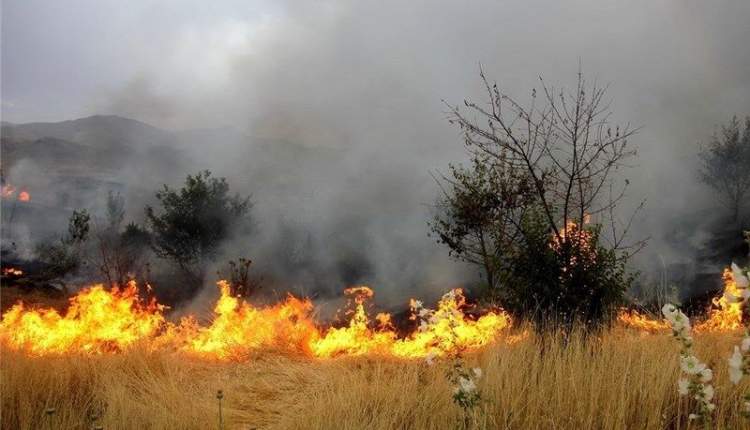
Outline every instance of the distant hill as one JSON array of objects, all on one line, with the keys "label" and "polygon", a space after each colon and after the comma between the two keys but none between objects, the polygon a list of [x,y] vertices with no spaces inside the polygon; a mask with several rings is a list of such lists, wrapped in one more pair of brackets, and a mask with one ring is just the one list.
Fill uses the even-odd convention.
[{"label": "distant hill", "polygon": [[93,146],[122,144],[153,145],[170,144],[174,142],[174,137],[166,131],[136,120],[110,115],[96,115],[84,118],[59,122],[38,122],[19,124],[3,123],[0,133],[2,137],[14,140],[35,140],[49,137]]},{"label": "distant hill", "polygon": [[18,124],[3,122],[0,129],[0,162],[3,184],[7,183],[31,193],[33,206],[46,207],[52,210],[69,210],[80,207],[95,207],[110,190],[126,193],[132,207],[142,207],[162,184],[179,184],[187,174],[206,169],[212,170],[217,176],[227,176],[235,190],[254,193],[264,192],[271,200],[318,186],[313,178],[328,174],[340,167],[344,151],[310,147],[297,143],[279,140],[258,140],[233,128],[200,129],[177,131],[168,131],[136,120],[110,115],[97,115],[89,117],[59,122],[37,122]]}]

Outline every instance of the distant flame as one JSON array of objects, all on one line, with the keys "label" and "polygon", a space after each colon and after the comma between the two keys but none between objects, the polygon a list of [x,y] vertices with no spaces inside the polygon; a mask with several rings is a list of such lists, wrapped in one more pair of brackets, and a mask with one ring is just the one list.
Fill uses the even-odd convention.
[{"label": "distant flame", "polygon": [[2,197],[3,198],[8,198],[12,197],[15,193],[16,189],[12,185],[8,184],[4,185],[1,186],[0,193]]},{"label": "distant flame", "polygon": [[6,267],[8,268],[3,268],[2,272],[3,276],[21,276],[25,273],[20,269],[12,267]]},{"label": "distant flame", "polygon": [[[17,188],[10,184],[4,184],[0,189],[0,196],[3,198],[8,199],[12,198],[16,194]],[[26,202],[30,201],[30,193],[26,190],[22,189],[16,197],[18,201]]]}]

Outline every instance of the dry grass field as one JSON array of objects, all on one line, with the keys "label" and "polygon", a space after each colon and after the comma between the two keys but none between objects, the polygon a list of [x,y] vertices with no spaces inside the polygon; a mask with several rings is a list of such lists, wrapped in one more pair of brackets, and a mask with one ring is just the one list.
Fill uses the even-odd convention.
[{"label": "dry grass field", "polygon": [[[172,353],[140,351],[136,348],[121,354],[94,356],[75,355],[32,357],[6,349],[2,351],[2,429],[89,429],[99,425],[104,429],[220,429],[217,390],[223,390],[222,415],[224,429],[437,429],[460,428],[463,424],[462,410],[451,402],[452,388],[445,378],[446,362],[427,365],[424,360],[404,360],[373,356],[320,360],[265,350],[240,362],[213,362]],[[598,339],[574,340],[564,347],[556,339],[541,340],[532,334],[517,342],[500,341],[468,357],[468,362],[485,370],[479,385],[483,399],[470,420],[472,429],[690,429],[687,400],[678,396],[676,382],[679,372],[677,343],[668,334],[648,334],[617,327]],[[740,334],[707,333],[696,336],[696,353],[714,369],[717,401],[713,428],[730,429],[750,428],[740,413],[741,393],[750,388],[747,382],[734,387],[728,380],[726,360]],[[56,411],[48,416],[48,407]]]}]

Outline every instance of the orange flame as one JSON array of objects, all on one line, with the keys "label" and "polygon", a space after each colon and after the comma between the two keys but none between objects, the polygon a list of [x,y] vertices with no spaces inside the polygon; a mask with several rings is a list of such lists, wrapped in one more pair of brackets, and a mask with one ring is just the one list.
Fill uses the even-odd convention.
[{"label": "orange flame", "polygon": [[210,359],[225,360],[239,360],[262,348],[277,349],[319,358],[327,358],[345,355],[381,354],[404,358],[417,358],[432,355],[443,355],[459,349],[477,348],[492,342],[499,333],[510,326],[510,317],[504,312],[490,312],[474,320],[463,312],[466,302],[461,290],[454,290],[444,296],[428,321],[424,321],[419,330],[401,337],[394,331],[390,314],[380,313],[372,323],[365,310],[365,302],[374,295],[368,287],[347,288],[347,295],[353,296],[355,306],[348,324],[343,327],[322,329],[312,318],[313,305],[310,300],[288,296],[285,301],[267,307],[257,307],[231,295],[229,283],[221,280],[218,284],[220,292],[211,323],[203,326],[194,316],[185,317],[177,325],[164,320],[163,307],[154,301],[146,302],[138,297],[136,284],[132,281],[123,291],[115,288],[108,292],[100,285],[83,290],[71,300],[70,307],[64,316],[51,309],[31,310],[18,303],[4,315],[0,324],[0,339],[7,345],[36,355],[78,352],[91,353],[118,352],[140,342],[151,348],[166,348]]},{"label": "orange flame", "polygon": [[[5,184],[0,187],[0,196],[3,198],[12,198],[16,194],[17,188],[10,184]],[[17,196],[18,201],[26,202],[30,201],[30,193],[26,190],[22,189]]]},{"label": "orange flame", "polygon": [[[555,251],[559,251],[565,243],[572,243],[579,251],[570,255],[568,266],[562,268],[563,272],[567,272],[568,268],[572,268],[577,266],[586,267],[592,264],[596,257],[596,250],[592,243],[592,233],[584,228],[580,227],[576,222],[570,220],[566,222],[565,228],[561,229],[558,235],[553,235],[550,245]],[[584,217],[584,224],[588,223],[590,219],[590,215],[586,214]]]},{"label": "orange flame", "polygon": [[63,316],[54,309],[33,310],[25,308],[23,304],[15,305],[3,315],[0,327],[0,339],[11,347],[25,350],[31,354],[78,352],[97,353],[120,351],[154,335],[164,322],[162,314],[164,307],[153,301],[145,303],[139,298],[136,284],[132,282],[122,289],[114,288],[109,292],[100,284],[83,290],[71,299],[69,308]]},{"label": "orange flame", "polygon": [[710,310],[708,320],[696,325],[696,330],[701,331],[729,331],[739,329],[743,327],[742,320],[742,310],[741,303],[728,300],[728,296],[733,297],[740,296],[741,292],[735,282],[734,276],[730,268],[725,268],[723,273],[724,289],[723,294],[713,299],[712,301],[714,308]]},{"label": "orange flame", "polygon": [[209,326],[201,326],[193,316],[183,318],[178,326],[167,328],[166,340],[176,344],[179,350],[210,358],[225,359],[231,358],[238,359],[245,356],[253,350],[263,347],[281,346],[287,349],[305,349],[306,341],[317,332],[309,316],[313,306],[309,300],[302,300],[289,296],[285,302],[266,308],[257,308],[231,295],[229,283],[221,280],[218,284],[221,294],[214,308],[214,319]]},{"label": "orange flame", "polygon": [[3,276],[21,276],[25,273],[20,269],[12,267],[5,267],[7,268],[3,268],[2,272]]},{"label": "orange flame", "polygon": [[622,309],[618,314],[617,319],[618,323],[622,326],[650,333],[662,332],[670,330],[670,325],[662,319],[656,319],[652,318],[647,315],[640,313],[636,310],[630,310]]}]

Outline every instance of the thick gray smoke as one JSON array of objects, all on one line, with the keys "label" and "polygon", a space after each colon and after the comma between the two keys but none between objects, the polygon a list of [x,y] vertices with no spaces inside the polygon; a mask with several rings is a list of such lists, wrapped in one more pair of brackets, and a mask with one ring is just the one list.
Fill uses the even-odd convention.
[{"label": "thick gray smoke", "polygon": [[[254,193],[259,234],[250,241],[241,237],[226,246],[226,256],[249,255],[261,267],[287,274],[290,285],[309,293],[338,291],[350,282],[370,283],[397,302],[409,295],[435,292],[474,277],[473,271],[448,259],[446,250],[433,243],[425,223],[438,190],[429,173],[466,158],[458,131],[447,125],[443,99],[452,104],[482,97],[477,64],[507,92],[525,101],[541,77],[555,85],[573,85],[580,62],[588,79],[610,84],[614,120],[644,128],[633,140],[640,150],[636,167],[624,174],[632,181],[626,212],[644,198],[648,200],[634,235],[653,237],[641,259],[651,261],[658,255],[671,264],[685,259],[685,250],[672,247],[664,239],[684,213],[714,213],[710,193],[697,183],[695,170],[697,143],[708,139],[715,125],[736,114],[750,113],[750,53],[745,46],[750,37],[750,3],[742,0],[717,3],[701,1],[581,1],[395,2],[227,2],[209,7],[203,2],[129,2],[127,6],[87,2],[63,7],[8,0],[3,10],[3,119],[16,122],[44,119],[64,119],[96,113],[121,115],[171,130],[194,130],[174,133],[187,159],[177,173],[149,172],[135,165],[120,171],[118,178],[132,189],[153,189],[163,180],[175,181],[193,168],[208,168],[229,179],[234,189]],[[700,247],[701,231],[687,234]],[[144,202],[132,195],[133,208]]]}]

